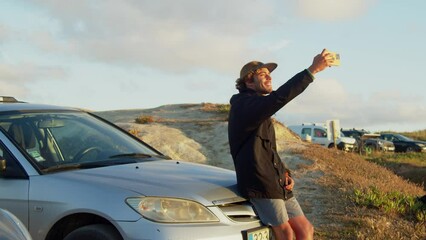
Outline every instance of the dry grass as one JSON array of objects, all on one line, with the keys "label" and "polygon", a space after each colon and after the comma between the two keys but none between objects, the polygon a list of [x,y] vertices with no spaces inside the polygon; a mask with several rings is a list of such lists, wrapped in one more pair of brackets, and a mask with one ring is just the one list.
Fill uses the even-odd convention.
[{"label": "dry grass", "polygon": [[426,129],[423,129],[425,130],[421,130],[412,132],[404,132],[400,134],[402,134],[408,137],[419,140],[424,141],[426,141]]},{"label": "dry grass", "polygon": [[202,103],[201,110],[203,111],[210,112],[214,112],[228,114],[230,109],[230,104],[220,104],[206,103]]},{"label": "dry grass", "polygon": [[366,159],[377,164],[385,167],[393,172],[397,175],[402,177],[412,182],[423,186],[423,187],[426,192],[426,153],[421,153],[415,152],[417,153],[377,153],[367,157]]},{"label": "dry grass", "polygon": [[135,120],[136,123],[143,124],[147,124],[155,122],[155,120],[153,116],[149,116],[141,115],[142,116],[138,116]]},{"label": "dry grass", "polygon": [[371,208],[355,204],[353,200],[355,191],[367,191],[372,188],[375,188],[382,193],[391,193],[398,192],[404,195],[413,197],[420,196],[425,194],[421,187],[399,177],[392,172],[378,165],[364,160],[361,156],[330,149],[325,149],[319,146],[313,145],[304,149],[295,150],[293,153],[300,155],[304,158],[313,160],[318,168],[325,173],[324,176],[318,179],[318,183],[328,190],[329,196],[328,200],[334,202],[333,207],[329,209],[329,215],[323,217],[329,221],[321,224],[317,227],[316,239],[426,239],[426,231],[425,222],[414,221],[411,216],[403,216],[391,212],[387,213],[383,209]]},{"label": "dry grass", "polygon": [[[318,146],[312,145],[312,147],[305,149],[302,154],[306,158],[315,160],[324,164],[322,166],[326,172],[331,172],[346,183],[350,184],[352,187],[364,189],[370,186],[376,186],[385,192],[388,192],[398,190],[408,194],[421,194],[423,191],[419,191],[419,187],[409,183],[408,181],[402,179],[386,169],[378,165],[366,161],[359,155],[352,153],[347,153],[340,151],[329,149],[325,149]],[[339,184],[343,182],[338,182],[335,184]]]}]

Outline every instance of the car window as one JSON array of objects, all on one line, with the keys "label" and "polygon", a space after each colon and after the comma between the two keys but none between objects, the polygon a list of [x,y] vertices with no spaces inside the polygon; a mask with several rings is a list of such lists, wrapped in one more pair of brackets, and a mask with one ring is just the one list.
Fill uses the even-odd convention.
[{"label": "car window", "polygon": [[389,141],[394,141],[398,139],[396,139],[391,135],[384,135],[383,134],[382,139]]},{"label": "car window", "polygon": [[3,144],[0,144],[0,178],[26,178],[26,175],[22,168],[19,164],[6,149]]},{"label": "car window", "polygon": [[385,135],[384,139],[385,137],[385,140],[392,141],[396,140],[393,136],[389,135]]},{"label": "car window", "polygon": [[55,166],[73,163],[92,162],[109,160],[113,156],[128,154],[136,154],[159,155],[160,153],[136,140],[127,134],[105,122],[87,113],[81,112],[52,112],[42,113],[39,112],[35,113],[18,113],[0,116],[0,124],[7,132],[9,136],[19,147],[41,170]]},{"label": "car window", "polygon": [[307,135],[312,136],[312,132],[311,128],[303,128],[301,133],[303,137],[304,136]]},{"label": "car window", "polygon": [[414,141],[414,140],[410,138],[403,135],[397,135],[394,137],[401,141]]},{"label": "car window", "polygon": [[326,138],[327,136],[327,132],[322,129],[315,128],[314,131],[314,135],[315,137]]}]

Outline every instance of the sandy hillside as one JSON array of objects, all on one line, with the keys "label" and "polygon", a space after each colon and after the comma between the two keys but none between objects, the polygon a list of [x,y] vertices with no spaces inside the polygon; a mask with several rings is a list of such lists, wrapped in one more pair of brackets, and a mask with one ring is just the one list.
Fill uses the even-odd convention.
[{"label": "sandy hillside", "polygon": [[[292,169],[296,184],[295,192],[307,216],[312,222],[316,228],[315,239],[426,239],[426,226],[415,224],[405,219],[382,216],[380,211],[355,207],[347,196],[353,193],[353,188],[363,188],[370,184],[386,189],[388,182],[394,188],[399,189],[409,195],[420,196],[425,194],[422,188],[406,182],[387,170],[365,161],[354,154],[346,154],[337,150],[330,150],[303,142],[290,131],[282,123],[276,122],[275,124],[279,154],[285,163]],[[175,159],[212,165],[229,169],[234,169],[228,146],[226,113],[214,111],[205,111],[205,104],[182,104],[178,105],[167,105],[151,109],[109,111],[96,113],[135,135],[165,154]],[[141,116],[153,118],[153,122],[148,124],[141,124],[135,123],[135,119]],[[362,183],[366,176],[370,174],[369,182]]]},{"label": "sandy hillside", "polygon": [[[98,112],[97,114],[113,122],[119,126],[133,133],[146,142],[170,157],[181,160],[207,164],[230,169],[234,169],[228,145],[226,116],[216,112],[202,111],[202,104],[181,104],[179,105],[168,105],[152,109],[140,110],[123,110],[102,112]],[[278,140],[278,150],[283,150],[291,143],[300,142],[300,139],[290,132],[281,124],[276,124],[276,132]],[[135,123],[135,119],[140,116],[152,116],[155,122],[148,124],[141,124]]]}]

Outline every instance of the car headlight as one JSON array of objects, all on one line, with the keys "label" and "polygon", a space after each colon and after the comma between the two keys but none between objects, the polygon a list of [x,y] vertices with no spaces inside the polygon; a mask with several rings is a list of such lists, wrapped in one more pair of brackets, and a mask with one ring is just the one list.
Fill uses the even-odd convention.
[{"label": "car headlight", "polygon": [[219,220],[212,212],[202,205],[196,202],[188,200],[171,198],[157,197],[135,197],[126,199],[127,204],[130,206],[144,217],[155,222],[170,223],[194,223],[217,222]]},{"label": "car headlight", "polygon": [[426,145],[421,143],[416,143],[417,146],[421,148],[424,148]]}]

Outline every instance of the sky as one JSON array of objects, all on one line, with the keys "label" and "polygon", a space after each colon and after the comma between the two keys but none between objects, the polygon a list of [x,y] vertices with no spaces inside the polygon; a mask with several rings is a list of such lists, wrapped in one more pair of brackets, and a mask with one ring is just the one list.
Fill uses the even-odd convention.
[{"label": "sky", "polygon": [[22,101],[83,108],[97,111],[156,108],[163,105],[193,103],[228,103],[231,96],[237,93],[235,82],[243,65],[252,60],[278,63],[278,67],[272,74],[275,89],[297,73],[310,66],[314,57],[325,48],[341,55],[341,66],[328,68],[317,74],[314,82],[299,96],[273,116],[287,125],[313,122],[320,123],[337,118],[343,128],[361,128],[371,131],[413,131],[426,129],[426,14],[426,0],[243,0],[160,0],[156,1],[136,0],[1,0],[0,5],[0,96],[13,96]]}]

